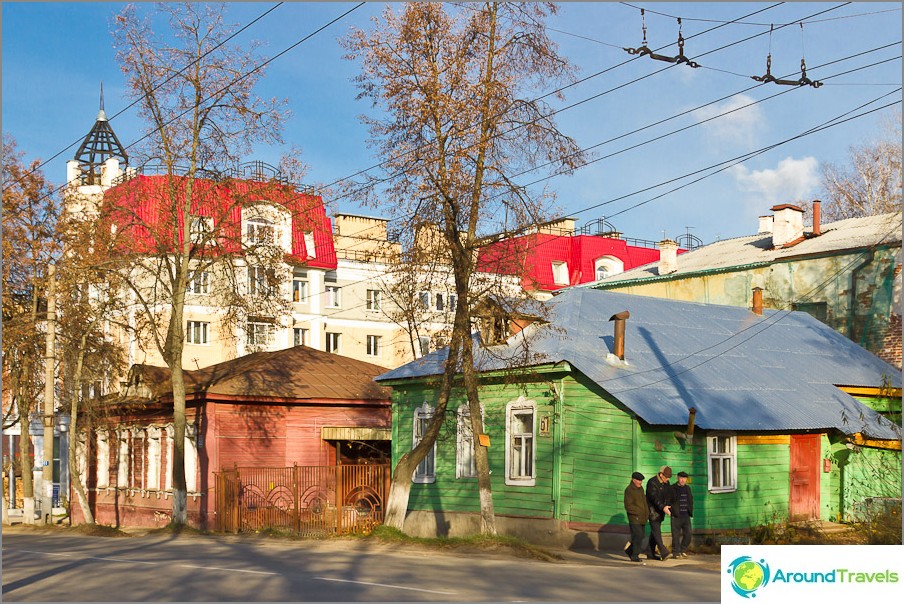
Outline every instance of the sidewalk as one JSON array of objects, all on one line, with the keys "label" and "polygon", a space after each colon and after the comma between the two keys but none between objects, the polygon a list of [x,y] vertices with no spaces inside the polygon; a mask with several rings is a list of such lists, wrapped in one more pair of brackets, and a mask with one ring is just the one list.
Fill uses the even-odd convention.
[{"label": "sidewalk", "polygon": [[689,554],[688,558],[677,559],[671,557],[664,561],[647,560],[645,555],[641,556],[642,563],[632,562],[624,553],[611,551],[598,551],[591,549],[550,548],[549,551],[561,556],[564,562],[580,564],[607,565],[642,566],[668,568],[689,568],[711,570],[718,572],[721,568],[720,555],[716,554]]}]

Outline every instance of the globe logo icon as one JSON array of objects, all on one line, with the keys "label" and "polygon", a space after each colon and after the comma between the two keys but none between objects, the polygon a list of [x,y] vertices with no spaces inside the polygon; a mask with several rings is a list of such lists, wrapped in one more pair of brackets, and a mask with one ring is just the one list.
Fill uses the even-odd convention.
[{"label": "globe logo icon", "polygon": [[732,588],[739,595],[746,598],[751,598],[756,597],[756,591],[768,584],[770,577],[770,570],[768,564],[763,560],[757,561],[748,556],[741,556],[732,561],[728,566],[727,571],[732,577]]}]

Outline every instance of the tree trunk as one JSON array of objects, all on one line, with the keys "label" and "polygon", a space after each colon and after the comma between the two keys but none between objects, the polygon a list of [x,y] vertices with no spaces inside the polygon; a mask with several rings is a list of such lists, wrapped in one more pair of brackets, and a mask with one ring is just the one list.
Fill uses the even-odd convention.
[{"label": "tree trunk", "polygon": [[173,455],[173,492],[172,525],[181,526],[187,524],[187,489],[185,469],[185,433],[186,429],[184,376],[181,365],[181,355],[179,355],[179,362],[171,366],[173,394],[173,410],[174,432]]},{"label": "tree trunk", "polygon": [[33,462],[31,456],[30,426],[29,417],[30,409],[23,402],[20,396],[18,403],[19,411],[20,434],[19,445],[19,461],[23,490],[23,507],[24,513],[23,520],[24,524],[34,524],[34,512],[35,508],[33,474]]},{"label": "tree trunk", "polygon": [[404,523],[407,513],[407,507],[409,499],[413,473],[420,461],[415,462],[410,452],[401,458],[394,471],[390,488],[386,503],[386,511],[383,524],[404,532]]},{"label": "tree trunk", "polygon": [[[78,434],[78,414],[79,408],[78,404],[81,386],[84,356],[88,334],[86,329],[80,340],[73,380],[73,391],[71,395],[70,422],[70,441],[68,455],[68,462],[70,473],[70,480],[78,497],[80,506],[87,524],[95,524],[94,518],[79,469],[77,452],[79,439]],[[70,519],[72,514],[70,501]]]},{"label": "tree trunk", "polygon": [[472,440],[478,477],[478,484],[481,520],[481,534],[492,535],[497,535],[494,506],[487,448],[479,443],[479,436],[483,431],[483,424],[478,391],[477,378],[473,363],[472,341],[469,336],[463,344],[463,361],[462,366],[464,383],[468,401],[472,431]]}]

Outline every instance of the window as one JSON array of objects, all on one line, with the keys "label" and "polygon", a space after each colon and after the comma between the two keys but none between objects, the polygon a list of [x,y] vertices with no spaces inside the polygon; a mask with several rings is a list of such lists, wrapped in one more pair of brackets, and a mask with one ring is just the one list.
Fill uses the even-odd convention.
[{"label": "window", "polygon": [[[413,448],[417,446],[421,441],[433,416],[433,409],[425,403],[423,406],[416,409],[414,414],[413,423]],[[434,446],[428,453],[415,470],[412,480],[415,483],[431,483],[435,482],[435,441]]]},{"label": "window", "polygon": [[534,461],[535,456],[534,445],[536,402],[519,397],[516,401],[510,402],[506,407],[506,438],[505,459],[506,467],[505,484],[512,485],[533,486],[535,482]]},{"label": "window", "polygon": [[208,344],[208,322],[194,321],[187,321],[186,338],[187,343],[192,344]]},{"label": "window", "polygon": [[736,446],[737,440],[735,435],[711,435],[707,438],[708,477],[709,483],[708,487],[710,492],[734,492],[737,488]]},{"label": "window", "polygon": [[316,248],[314,240],[314,233],[309,231],[304,233],[304,238],[305,250],[308,258],[316,258]]},{"label": "window", "polygon": [[370,356],[376,357],[380,356],[381,348],[381,336],[375,335],[367,335],[367,355]]},{"label": "window", "polygon": [[792,303],[793,310],[802,311],[809,314],[820,321],[826,323],[828,314],[827,302],[824,301],[820,302]]},{"label": "window", "polygon": [[213,231],[213,222],[212,218],[203,216],[193,216],[189,216],[189,232],[190,240],[196,244],[209,243],[209,239]]},{"label": "window", "polygon": [[187,287],[188,293],[197,294],[209,294],[209,273],[206,271],[195,271],[192,275]]},{"label": "window", "polygon": [[435,293],[435,307],[438,312],[444,310],[444,294],[440,293]]},{"label": "window", "polygon": [[328,283],[338,283],[338,278],[337,271],[333,270],[334,271],[328,271],[324,273],[324,281]]},{"label": "window", "polygon": [[340,308],[341,300],[341,287],[334,285],[328,285],[325,287],[326,293],[326,308]]},{"label": "window", "polygon": [[419,292],[419,301],[422,307],[426,309],[430,307],[430,292]]},{"label": "window", "polygon": [[461,405],[458,410],[456,473],[456,478],[471,478],[477,476],[476,461],[474,455],[473,433],[471,422],[470,410],[467,405]]},{"label": "window", "polygon": [[418,336],[418,343],[419,353],[421,357],[425,356],[431,352],[431,342],[429,336]]},{"label": "window", "polygon": [[454,294],[449,294],[448,297],[448,308],[452,311],[454,312],[456,308],[457,298],[458,297]]},{"label": "window", "polygon": [[248,290],[251,295],[269,296],[275,294],[277,283],[275,269],[258,266],[248,266]]},{"label": "window", "polygon": [[620,259],[614,256],[604,256],[595,260],[595,275],[597,280],[605,279],[610,276],[624,272],[624,262]]},{"label": "window", "polygon": [[597,267],[596,272],[596,280],[601,280],[607,278],[609,275],[609,270],[607,266],[601,266],[603,265]]},{"label": "window", "polygon": [[326,332],[326,351],[332,353],[338,353],[340,350],[340,338],[341,334],[333,332]]},{"label": "window", "polygon": [[554,283],[558,285],[569,285],[569,274],[568,267],[566,262],[552,262],[552,270]]},{"label": "window", "polygon": [[268,323],[256,322],[249,322],[246,324],[247,346],[266,346],[271,343],[273,335],[273,325]]},{"label": "window", "polygon": [[379,290],[367,289],[366,306],[366,310],[372,312],[376,312],[380,310],[381,297],[381,293]]},{"label": "window", "polygon": [[293,345],[296,346],[303,345],[307,345],[308,339],[308,329],[304,328],[293,328]]},{"label": "window", "polygon": [[293,279],[293,302],[307,302],[308,282],[303,280],[299,280],[297,277]]},{"label": "window", "polygon": [[276,230],[274,225],[268,221],[262,219],[258,219],[254,221],[248,221],[246,225],[246,237],[249,243],[254,244],[271,244],[275,242],[275,238]]}]

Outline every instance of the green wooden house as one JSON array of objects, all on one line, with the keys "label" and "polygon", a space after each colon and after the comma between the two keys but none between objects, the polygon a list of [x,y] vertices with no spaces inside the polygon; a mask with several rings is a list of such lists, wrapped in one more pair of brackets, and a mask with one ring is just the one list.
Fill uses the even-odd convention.
[{"label": "green wooden house", "polygon": [[[621,498],[634,470],[651,477],[663,464],[688,472],[695,499],[694,530],[699,533],[741,529],[788,519],[845,519],[863,511],[865,503],[901,498],[900,372],[804,312],[765,311],[762,315],[743,308],[692,303],[576,288],[547,301],[548,315],[500,343],[482,346],[475,361],[480,372],[484,433],[479,440],[488,441],[494,503],[499,531],[539,542],[578,545],[622,543],[628,527]],[[433,451],[414,473],[405,530],[418,535],[462,535],[477,531],[479,506],[466,399],[457,390],[448,407],[444,428]],[[393,463],[417,442],[437,403],[436,383],[444,365],[445,351],[439,351],[376,378],[393,389]],[[521,360],[526,348],[531,360]]]}]

